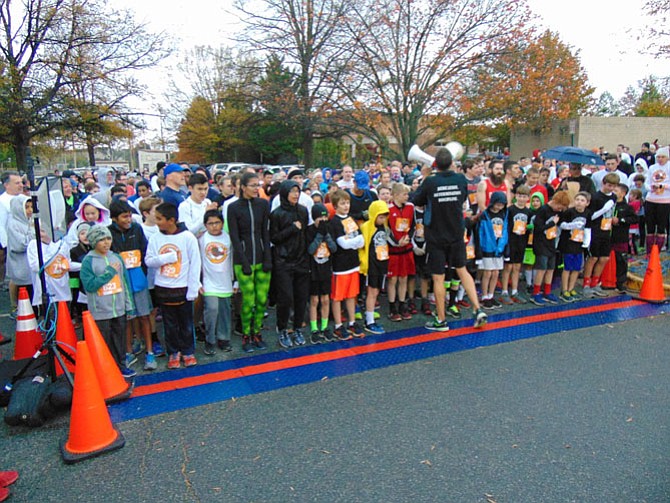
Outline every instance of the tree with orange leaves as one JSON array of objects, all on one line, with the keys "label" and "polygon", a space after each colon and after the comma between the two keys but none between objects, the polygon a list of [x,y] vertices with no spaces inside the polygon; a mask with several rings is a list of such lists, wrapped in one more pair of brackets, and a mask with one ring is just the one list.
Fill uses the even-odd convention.
[{"label": "tree with orange leaves", "polygon": [[463,89],[461,108],[463,114],[458,121],[464,124],[481,121],[494,121],[507,123],[511,128],[528,127],[538,130],[547,129],[553,120],[575,117],[588,108],[593,92],[578,56],[557,34],[548,30],[529,41],[516,41],[489,67],[476,71],[472,79],[462,81]]}]

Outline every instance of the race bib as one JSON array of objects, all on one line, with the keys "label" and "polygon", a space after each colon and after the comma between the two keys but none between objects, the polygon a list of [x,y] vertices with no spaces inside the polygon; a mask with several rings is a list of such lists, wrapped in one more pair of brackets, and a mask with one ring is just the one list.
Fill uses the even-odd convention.
[{"label": "race bib", "polygon": [[67,274],[70,269],[70,265],[68,259],[64,255],[58,254],[54,259],[50,261],[48,265],[44,268],[47,275],[57,280]]},{"label": "race bib", "polygon": [[572,229],[570,235],[570,239],[571,241],[583,243],[584,241],[584,230],[582,229]]},{"label": "race bib", "polygon": [[466,257],[468,260],[472,260],[475,259],[475,249],[474,245],[469,244],[467,245],[466,246]]},{"label": "race bib", "polygon": [[160,274],[166,277],[171,278],[176,278],[180,276],[181,270],[181,250],[176,246],[172,244],[167,244],[159,249],[159,254],[163,254],[172,251],[176,252],[177,256],[177,261],[173,263],[168,264],[164,264],[160,269]]},{"label": "race bib", "polygon": [[376,257],[378,261],[385,261],[389,259],[389,249],[388,244],[385,244],[381,245],[376,245],[375,247],[375,251]]},{"label": "race bib", "polygon": [[545,230],[545,235],[548,240],[551,240],[556,238],[557,234],[557,230],[556,226],[553,226]]},{"label": "race bib", "polygon": [[353,234],[357,232],[359,228],[355,221],[352,217],[346,217],[342,222],[343,227],[345,232],[345,235],[348,235]]},{"label": "race bib", "polygon": [[501,238],[503,233],[503,224],[493,224],[493,228],[494,234],[497,239]]},{"label": "race bib", "polygon": [[314,254],[315,258],[320,259],[324,259],[330,257],[330,251],[326,243],[322,241]]},{"label": "race bib", "polygon": [[513,229],[513,233],[519,235],[524,235],[526,234],[527,222],[520,220],[515,220],[514,222]]},{"label": "race bib", "polygon": [[470,193],[468,195],[469,204],[472,206],[476,205],[476,193],[474,192]]},{"label": "race bib", "polygon": [[533,242],[534,234],[532,233],[529,234],[528,242],[528,246],[532,246],[533,244]]},{"label": "race bib", "polygon": [[422,239],[424,238],[424,225],[421,223],[417,223],[415,229],[415,237],[421,240]]},{"label": "race bib", "polygon": [[601,221],[600,229],[604,231],[610,231],[612,227],[612,219],[603,217]]},{"label": "race bib", "polygon": [[98,292],[98,296],[105,296],[122,293],[123,290],[121,284],[120,275],[117,273],[110,281],[99,288]]},{"label": "race bib", "polygon": [[125,251],[120,253],[125,265],[126,269],[133,269],[141,266],[141,254],[139,250],[132,250],[130,251]]},{"label": "race bib", "polygon": [[398,232],[403,233],[408,232],[410,228],[410,220],[407,218],[397,218],[396,223],[395,230]]}]

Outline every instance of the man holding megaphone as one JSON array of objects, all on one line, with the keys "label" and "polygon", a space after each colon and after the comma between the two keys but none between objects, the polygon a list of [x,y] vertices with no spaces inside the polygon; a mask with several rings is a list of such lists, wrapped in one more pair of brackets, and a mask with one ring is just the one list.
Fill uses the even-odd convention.
[{"label": "man holding megaphone", "polygon": [[426,262],[433,279],[433,286],[436,304],[436,318],[425,325],[428,330],[445,331],[449,329],[446,319],[445,303],[446,293],[444,285],[445,267],[449,266],[455,269],[464,288],[473,305],[475,320],[475,328],[483,327],[487,321],[487,314],[480,309],[474,282],[466,268],[466,251],[464,239],[465,228],[463,212],[463,207],[467,197],[467,181],[463,174],[452,171],[453,157],[449,149],[441,148],[435,158],[436,172],[425,179],[416,192],[413,199],[414,205],[425,206],[424,225],[426,244]]}]

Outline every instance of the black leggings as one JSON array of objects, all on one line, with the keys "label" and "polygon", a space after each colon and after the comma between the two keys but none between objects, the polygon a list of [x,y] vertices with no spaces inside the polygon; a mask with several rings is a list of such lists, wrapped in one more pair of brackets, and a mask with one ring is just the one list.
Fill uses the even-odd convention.
[{"label": "black leggings", "polygon": [[666,234],[668,227],[668,220],[670,216],[670,204],[658,203],[647,201],[645,203],[645,215],[647,235],[651,235],[655,234],[662,235]]}]

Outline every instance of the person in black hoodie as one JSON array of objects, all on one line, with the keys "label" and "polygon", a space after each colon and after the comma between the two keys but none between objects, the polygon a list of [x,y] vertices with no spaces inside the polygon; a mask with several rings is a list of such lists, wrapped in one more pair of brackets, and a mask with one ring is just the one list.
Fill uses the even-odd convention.
[{"label": "person in black hoodie", "polygon": [[[242,296],[242,307],[240,315],[242,324],[243,342],[243,351],[249,353],[255,349],[266,349],[261,334],[261,330],[268,296],[272,266],[269,230],[269,206],[267,201],[258,197],[259,189],[259,178],[257,174],[246,172],[242,177],[240,183],[240,199],[229,205],[227,212],[227,223],[233,249],[234,270]],[[254,322],[252,336],[252,317]]]},{"label": "person in black hoodie", "polygon": [[[272,251],[273,259],[273,279],[276,289],[277,329],[280,347],[289,348],[294,345],[300,346],[306,344],[302,329],[309,292],[309,257],[307,253],[306,232],[308,224],[307,208],[298,204],[300,193],[300,186],[295,181],[287,180],[282,183],[279,190],[280,206],[270,214],[270,238],[273,245]],[[292,308],[294,312],[292,340],[287,328]]]},{"label": "person in black hoodie", "polygon": [[619,293],[625,293],[625,283],[627,279],[628,265],[628,256],[630,253],[630,225],[638,222],[638,217],[632,207],[627,203],[626,198],[628,191],[628,186],[620,182],[615,188],[614,192],[617,198],[617,201],[614,208],[614,215],[612,221],[612,229],[611,233],[612,247],[615,253],[616,267],[616,288]]}]

